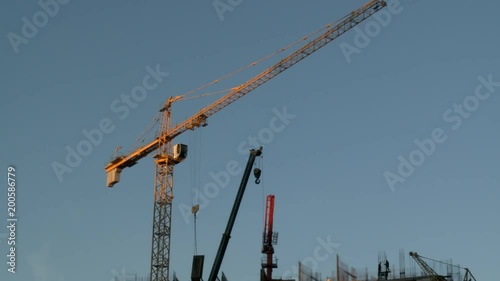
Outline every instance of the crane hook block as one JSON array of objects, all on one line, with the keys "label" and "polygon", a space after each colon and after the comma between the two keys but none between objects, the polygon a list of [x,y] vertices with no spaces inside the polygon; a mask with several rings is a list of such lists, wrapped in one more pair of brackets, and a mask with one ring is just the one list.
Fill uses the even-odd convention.
[{"label": "crane hook block", "polygon": [[256,179],[255,178],[255,183],[258,184],[260,183],[261,170],[259,168],[255,168],[254,171],[254,175]]}]

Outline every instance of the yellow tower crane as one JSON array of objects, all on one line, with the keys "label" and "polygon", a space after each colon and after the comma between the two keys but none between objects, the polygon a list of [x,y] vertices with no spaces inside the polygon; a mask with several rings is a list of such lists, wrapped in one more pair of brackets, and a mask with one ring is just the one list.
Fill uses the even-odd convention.
[{"label": "yellow tower crane", "polygon": [[155,159],[154,204],[150,280],[161,281],[169,280],[170,250],[171,224],[173,189],[173,178],[174,166],[182,161],[187,155],[187,146],[179,144],[173,146],[172,142],[174,138],[188,130],[192,130],[201,126],[206,126],[208,118],[222,109],[283,72],[354,27],[387,5],[384,0],[371,0],[360,8],[352,12],[332,25],[326,25],[326,31],[293,53],[241,85],[232,89],[224,96],[199,111],[179,124],[172,126],[171,109],[173,103],[183,99],[183,96],[170,97],[160,111],[163,113],[157,136],[154,140],[127,155],[118,156],[105,167],[107,174],[107,187],[113,187],[120,179],[120,175],[123,169],[135,165],[138,161],[151,153],[156,152],[153,157]]}]

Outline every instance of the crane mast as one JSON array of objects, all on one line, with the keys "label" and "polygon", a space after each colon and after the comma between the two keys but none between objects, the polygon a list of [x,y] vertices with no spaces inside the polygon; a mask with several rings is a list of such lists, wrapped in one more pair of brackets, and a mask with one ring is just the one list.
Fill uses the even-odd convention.
[{"label": "crane mast", "polygon": [[217,281],[217,276],[224,257],[225,253],[227,247],[231,236],[231,232],[235,222],[236,217],[238,213],[239,209],[248,181],[251,171],[253,165],[256,157],[261,156],[263,147],[262,146],[258,149],[254,149],[250,150],[250,153],[245,170],[231,211],[225,231],[222,236],[216,256],[214,260],[212,268],[209,276],[208,281]]},{"label": "crane mast", "polygon": [[[154,196],[153,219],[152,247],[150,276],[151,280],[168,280],[169,267],[170,261],[170,230],[173,193],[173,166],[169,160],[169,156],[172,155],[172,142],[164,139],[160,139],[158,145],[157,154],[153,156],[155,159],[155,167]],[[169,102],[167,107],[163,112],[163,117],[160,126],[160,131],[169,131],[171,128],[171,107]]]},{"label": "crane mast", "polygon": [[120,175],[123,169],[134,165],[140,160],[156,150],[155,159],[154,204],[151,265],[151,280],[165,281],[169,279],[170,251],[171,222],[173,191],[173,176],[174,166],[179,162],[172,153],[173,148],[172,140],[184,132],[205,125],[208,118],[222,109],[275,77],[351,29],[356,26],[387,5],[384,0],[372,0],[343,18],[334,26],[328,25],[326,31],[296,51],[241,85],[234,88],[227,94],[183,121],[172,127],[171,108],[172,103],[182,99],[182,96],[170,97],[161,110],[163,115],[157,138],[127,155],[118,156],[105,167],[107,174],[107,186],[112,187],[120,181]]}]

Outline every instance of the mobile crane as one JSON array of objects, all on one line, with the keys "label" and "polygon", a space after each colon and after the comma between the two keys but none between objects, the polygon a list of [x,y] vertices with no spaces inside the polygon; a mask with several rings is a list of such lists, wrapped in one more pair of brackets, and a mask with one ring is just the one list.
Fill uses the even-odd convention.
[{"label": "mobile crane", "polygon": [[[254,163],[256,157],[262,155],[262,147],[258,148],[260,149],[254,150],[255,149],[250,150],[250,154],[239,188],[225,231],[223,235],[209,276],[208,281],[216,281],[219,269],[220,269],[230,237],[233,226],[245,191],[252,167]],[[260,175],[260,169],[256,168],[259,173],[254,173]],[[255,182],[258,183],[258,177]]]},{"label": "mobile crane", "polygon": [[154,140],[126,155],[117,156],[105,168],[107,175],[107,186],[112,187],[120,181],[120,176],[123,169],[134,166],[139,160],[156,151],[153,157],[155,161],[154,197],[152,243],[151,264],[150,272],[151,280],[160,281],[169,280],[171,224],[173,192],[173,184],[174,166],[184,160],[187,156],[187,146],[182,144],[173,145],[174,138],[189,130],[206,126],[208,118],[227,106],[275,77],[356,26],[383,8],[388,4],[383,0],[371,0],[360,8],[352,12],[338,21],[334,25],[330,24],[325,27],[326,31],[291,54],[246,82],[232,89],[225,95],[175,126],[172,125],[172,103],[183,100],[184,96],[170,97],[160,110],[162,117],[157,136]]}]

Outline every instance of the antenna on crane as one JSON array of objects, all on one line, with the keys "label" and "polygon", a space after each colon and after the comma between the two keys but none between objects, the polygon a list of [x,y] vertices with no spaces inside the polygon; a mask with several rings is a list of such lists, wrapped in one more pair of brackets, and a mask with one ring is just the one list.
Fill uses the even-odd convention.
[{"label": "antenna on crane", "polygon": [[117,152],[118,154],[118,149],[119,151],[122,147],[123,146],[119,146],[115,149],[115,153],[114,157],[117,158],[118,157]]}]

